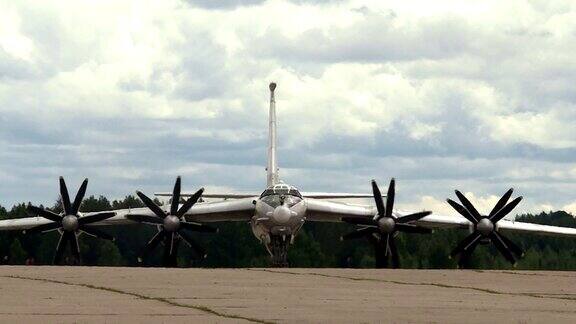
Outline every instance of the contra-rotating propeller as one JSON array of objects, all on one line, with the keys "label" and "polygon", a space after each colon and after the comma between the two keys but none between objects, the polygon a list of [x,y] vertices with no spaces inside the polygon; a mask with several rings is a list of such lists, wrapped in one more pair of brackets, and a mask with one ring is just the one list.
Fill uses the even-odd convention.
[{"label": "contra-rotating propeller", "polygon": [[342,237],[343,240],[365,237],[374,245],[376,257],[376,266],[379,268],[386,267],[389,255],[392,260],[392,264],[395,268],[399,267],[399,257],[395,241],[396,232],[417,233],[431,233],[431,229],[418,226],[412,223],[432,213],[429,211],[424,211],[400,217],[393,216],[393,209],[395,197],[395,180],[391,179],[386,198],[386,204],[384,204],[381,193],[375,180],[371,181],[373,194],[378,213],[372,218],[344,217],[341,219],[345,222],[363,226],[363,227]]},{"label": "contra-rotating propeller", "polygon": [[67,244],[69,244],[73,255],[76,259],[80,264],[80,251],[78,243],[78,234],[83,232],[92,236],[109,240],[115,240],[111,235],[101,231],[90,225],[90,224],[108,219],[116,215],[114,212],[103,212],[82,216],[79,209],[86,192],[88,179],[84,180],[77,193],[73,203],[71,203],[69,194],[63,176],[59,178],[60,190],[63,212],[59,214],[53,212],[45,209],[30,205],[28,208],[29,212],[52,221],[50,223],[39,225],[24,231],[27,234],[46,232],[58,229],[61,235],[56,251],[53,263],[58,265],[64,253]]},{"label": "contra-rotating propeller", "polygon": [[203,187],[195,193],[179,208],[180,195],[181,189],[181,177],[178,176],[174,187],[170,209],[169,211],[165,211],[143,193],[139,191],[135,192],[144,203],[154,214],[155,216],[130,214],[126,216],[129,219],[137,222],[159,226],[159,232],[150,239],[138,260],[140,262],[163,240],[164,246],[163,265],[167,267],[175,267],[177,262],[177,251],[180,238],[196,252],[196,254],[204,258],[206,254],[205,250],[198,244],[192,238],[187,231],[204,232],[217,232],[217,229],[206,225],[195,223],[185,221],[184,216],[200,198],[204,190]]},{"label": "contra-rotating propeller", "polygon": [[500,199],[494,207],[488,216],[481,215],[468,199],[459,191],[454,190],[462,205],[448,198],[447,202],[460,214],[473,224],[473,232],[458,244],[455,249],[451,252],[450,256],[453,257],[460,254],[459,267],[463,267],[466,261],[478,244],[492,242],[500,253],[512,264],[516,263],[516,257],[521,258],[524,254],[523,250],[505,236],[498,232],[497,222],[501,220],[513,210],[521,201],[523,197],[518,197],[508,203],[514,189],[509,189]]}]

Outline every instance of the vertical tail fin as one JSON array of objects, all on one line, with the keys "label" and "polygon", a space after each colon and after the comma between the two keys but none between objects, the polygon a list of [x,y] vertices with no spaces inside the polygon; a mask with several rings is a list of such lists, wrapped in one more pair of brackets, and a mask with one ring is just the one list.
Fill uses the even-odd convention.
[{"label": "vertical tail fin", "polygon": [[276,152],[277,142],[277,125],[276,114],[275,99],[274,92],[276,88],[276,83],[270,83],[269,87],[270,91],[270,99],[269,122],[268,152],[267,173],[267,185],[271,186],[279,182],[278,173],[278,169]]}]

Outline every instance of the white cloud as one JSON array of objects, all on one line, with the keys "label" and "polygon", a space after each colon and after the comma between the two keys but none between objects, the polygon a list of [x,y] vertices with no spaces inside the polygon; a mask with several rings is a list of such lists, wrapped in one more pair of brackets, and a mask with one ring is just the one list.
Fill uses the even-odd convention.
[{"label": "white cloud", "polygon": [[576,202],[573,202],[573,203],[565,205],[562,209],[575,216],[576,216]]},{"label": "white cloud", "polygon": [[34,45],[31,39],[22,34],[20,29],[21,23],[21,18],[18,13],[14,8],[0,4],[0,48],[15,58],[27,61],[31,60],[32,53],[34,49]]},{"label": "white cloud", "polygon": [[573,88],[576,78],[575,5],[569,1],[479,1],[475,2],[371,1],[205,1],[53,1],[20,1],[0,6],[0,148],[3,153],[0,196],[2,204],[31,199],[45,201],[55,196],[44,189],[59,173],[80,179],[86,175],[98,191],[119,197],[141,186],[150,189],[168,184],[178,171],[190,178],[190,183],[241,190],[258,190],[263,183],[266,133],[267,83],[276,80],[283,176],[307,190],[366,191],[368,179],[398,176],[403,186],[401,200],[418,209],[429,207],[448,213],[444,200],[455,187],[472,192],[480,207],[489,209],[497,194],[513,185],[526,196],[522,210],[571,205],[576,174],[575,99]]}]

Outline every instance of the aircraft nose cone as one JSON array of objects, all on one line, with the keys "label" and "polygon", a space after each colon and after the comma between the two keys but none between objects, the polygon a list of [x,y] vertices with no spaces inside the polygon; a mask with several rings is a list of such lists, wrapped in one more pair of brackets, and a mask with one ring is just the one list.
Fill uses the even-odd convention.
[{"label": "aircraft nose cone", "polygon": [[281,206],[276,207],[273,213],[273,218],[275,222],[282,224],[286,223],[290,220],[291,216],[291,212],[289,208],[283,205]]}]

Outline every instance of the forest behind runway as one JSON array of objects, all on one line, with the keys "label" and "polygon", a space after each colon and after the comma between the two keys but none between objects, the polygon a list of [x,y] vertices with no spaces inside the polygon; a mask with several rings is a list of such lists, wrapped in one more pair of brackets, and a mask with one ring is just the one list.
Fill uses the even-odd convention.
[{"label": "forest behind runway", "polygon": [[[372,247],[365,239],[340,242],[340,236],[351,231],[355,227],[345,224],[307,222],[289,250],[290,267],[373,268],[375,261]],[[220,230],[218,234],[196,233],[197,240],[206,250],[208,254],[206,259],[199,260],[190,249],[180,249],[178,264],[183,267],[269,267],[269,257],[264,248],[253,235],[247,222],[232,223],[214,223]],[[116,242],[100,240],[84,234],[79,239],[83,265],[114,266],[160,266],[162,249],[158,249],[140,265],[136,259],[148,240],[156,231],[155,227],[136,224],[130,226],[108,227],[102,229],[116,237]],[[448,257],[453,247],[469,233],[464,230],[436,230],[433,234],[419,235],[399,235],[397,240],[402,268],[445,269],[456,269],[457,261]],[[525,257],[519,260],[516,269],[546,270],[576,270],[576,240],[511,233],[509,237],[526,251]],[[19,232],[0,232],[0,254],[3,264],[19,265],[29,263],[40,265],[51,264],[59,236],[56,232],[33,235],[25,235]],[[476,249],[467,267],[475,269],[510,269],[514,268],[489,244]],[[132,196],[123,199],[111,201],[102,196],[98,197],[91,196],[84,200],[80,211],[87,212],[126,208],[143,207],[142,201]],[[572,215],[560,211],[535,215],[518,215],[517,220],[542,224],[570,227],[576,227],[576,221]],[[0,207],[0,219],[30,217],[26,209],[29,204],[23,203],[8,209]],[[55,211],[61,211],[61,204],[57,203],[51,208]]]},{"label": "forest behind runway", "polygon": [[576,289],[573,284],[576,278],[575,272],[446,270],[338,269],[276,269],[256,268],[234,269],[196,269],[73,267],[2,266],[0,270],[0,321],[13,322],[144,322],[279,323],[296,322],[333,323],[420,322],[459,323],[513,322],[523,323],[536,322],[573,323],[576,319]]}]

